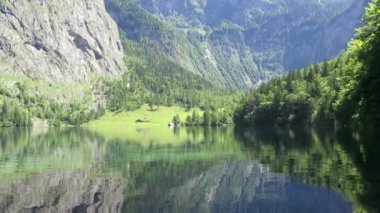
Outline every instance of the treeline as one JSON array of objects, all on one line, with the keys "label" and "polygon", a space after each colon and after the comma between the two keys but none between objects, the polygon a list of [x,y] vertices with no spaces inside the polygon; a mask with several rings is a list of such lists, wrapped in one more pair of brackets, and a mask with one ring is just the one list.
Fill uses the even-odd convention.
[{"label": "treeline", "polygon": [[316,123],[331,124],[335,121],[334,104],[338,97],[339,84],[337,79],[344,74],[341,68],[346,59],[342,57],[332,61],[314,65],[300,70],[289,73],[286,77],[276,78],[267,83],[261,85],[253,90],[244,102],[235,112],[234,119],[237,124],[252,125],[284,125],[288,124],[301,125]]},{"label": "treeline", "polygon": [[194,110],[192,114],[192,115],[187,116],[185,121],[181,121],[179,115],[175,115],[172,120],[172,125],[177,126],[220,126],[231,125],[233,121],[232,120],[232,111],[224,109],[218,109],[212,110],[207,108],[204,112],[200,113]]},{"label": "treeline", "polygon": [[48,98],[42,95],[31,94],[28,90],[26,83],[17,82],[12,87],[7,88],[2,85],[0,87],[0,127],[27,127],[32,125],[32,117],[34,117],[48,121],[49,125],[55,126],[59,126],[63,123],[74,125],[79,125],[102,116],[105,112],[105,107],[99,106],[95,109],[83,103],[59,103]]},{"label": "treeline", "polygon": [[24,109],[20,106],[18,102],[10,102],[6,101],[2,104],[0,114],[0,126],[7,127],[15,126],[19,127],[24,126],[30,126],[31,124],[31,119],[28,111]]},{"label": "treeline", "polygon": [[374,0],[370,5],[363,20],[366,25],[358,30],[355,39],[351,42],[347,51],[338,58],[308,67],[298,71],[290,72],[287,76],[274,79],[252,90],[235,112],[234,117],[235,123],[242,125],[303,125],[307,124],[326,125],[349,125],[354,124],[369,125],[380,125],[380,67],[379,63],[380,55],[380,6],[380,0]]}]

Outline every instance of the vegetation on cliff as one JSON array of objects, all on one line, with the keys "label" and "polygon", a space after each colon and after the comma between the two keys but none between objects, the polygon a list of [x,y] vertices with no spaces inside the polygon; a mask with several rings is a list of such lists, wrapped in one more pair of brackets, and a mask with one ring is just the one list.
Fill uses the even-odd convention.
[{"label": "vegetation on cliff", "polygon": [[308,67],[298,71],[290,72],[287,76],[274,79],[252,90],[240,107],[235,112],[235,122],[244,125],[276,125],[293,124],[297,125],[310,124],[332,124],[336,122],[341,125],[359,124],[366,125],[380,125],[380,66],[379,62],[380,54],[380,1],[374,0],[369,6],[363,20],[365,25],[357,30],[356,37],[350,43],[348,50],[336,59]]}]

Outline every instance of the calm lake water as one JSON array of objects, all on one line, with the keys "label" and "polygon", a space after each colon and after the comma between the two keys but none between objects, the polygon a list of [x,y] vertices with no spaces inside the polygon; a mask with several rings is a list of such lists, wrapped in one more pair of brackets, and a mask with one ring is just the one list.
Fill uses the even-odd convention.
[{"label": "calm lake water", "polygon": [[146,127],[134,127],[123,134],[119,132],[113,135],[83,128],[39,129],[0,129],[0,212],[173,212],[342,212],[378,212],[380,208],[380,144],[376,135],[357,133],[345,130],[338,131],[306,129],[301,130],[283,129],[270,129],[238,130],[231,128],[209,128],[175,129],[163,128],[159,131]]}]

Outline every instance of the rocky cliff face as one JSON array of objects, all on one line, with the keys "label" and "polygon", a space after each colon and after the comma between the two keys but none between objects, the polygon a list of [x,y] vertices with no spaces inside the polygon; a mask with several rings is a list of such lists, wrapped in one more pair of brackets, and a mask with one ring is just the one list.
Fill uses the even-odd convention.
[{"label": "rocky cliff face", "polygon": [[[276,0],[272,1],[264,0],[136,0],[137,4],[153,17],[175,30],[181,41],[173,48],[168,48],[167,54],[189,71],[199,74],[213,82],[217,82],[229,87],[247,88],[280,73],[292,70],[335,57],[346,48],[347,43],[353,37],[355,28],[360,25],[360,19],[369,0]],[[157,35],[157,29],[148,25],[152,22],[152,18],[147,19],[148,15],[140,16],[140,20],[134,21],[119,18],[116,10],[111,10],[119,23],[127,24],[126,30],[129,39],[137,41],[145,40],[158,43],[164,47],[177,42],[171,40],[167,42]],[[142,33],[138,30],[132,36],[130,32],[136,29],[155,29],[154,33]],[[137,17],[133,12],[129,12],[129,17]],[[122,0],[106,0],[106,2],[119,2]],[[170,54],[174,48],[176,54]],[[186,44],[187,48],[180,48]],[[163,34],[167,28],[162,29]]]},{"label": "rocky cliff face", "polygon": [[338,55],[343,50],[347,49],[347,42],[354,36],[356,28],[361,25],[361,18],[363,15],[364,9],[370,1],[368,0],[357,0],[352,3],[348,9],[328,22],[313,30],[307,31],[308,35],[306,36],[300,33],[294,35],[295,39],[293,45],[286,48],[284,56],[284,62],[286,69],[290,70],[293,69],[301,68],[316,62],[320,62]]},{"label": "rocky cliff face", "polygon": [[32,78],[45,80],[49,82],[61,82],[65,83],[78,82],[88,82],[90,73],[106,76],[116,76],[126,71],[123,59],[123,50],[116,25],[105,9],[103,0],[83,0],[79,1],[73,0],[5,0],[0,2],[0,71],[24,75]]}]

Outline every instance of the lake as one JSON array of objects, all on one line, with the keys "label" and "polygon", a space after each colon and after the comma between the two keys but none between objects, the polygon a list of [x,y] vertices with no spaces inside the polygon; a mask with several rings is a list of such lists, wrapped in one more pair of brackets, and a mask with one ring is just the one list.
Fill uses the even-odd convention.
[{"label": "lake", "polygon": [[346,130],[314,129],[293,129],[287,128],[242,130],[231,128],[181,128],[177,129],[150,127],[148,125],[119,131],[114,135],[91,129],[81,128],[35,129],[0,129],[0,212],[303,212],[378,212],[380,208],[380,146],[377,135]]}]

